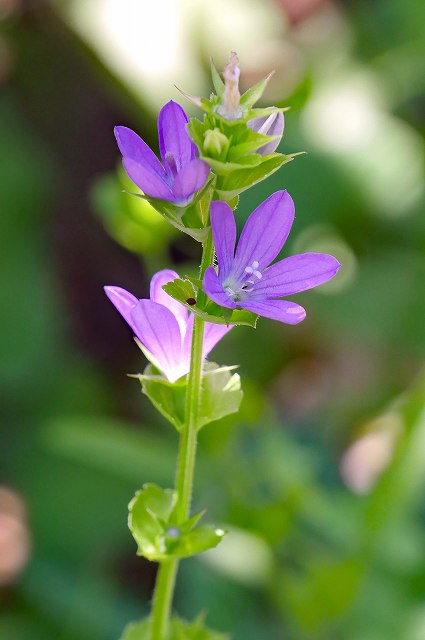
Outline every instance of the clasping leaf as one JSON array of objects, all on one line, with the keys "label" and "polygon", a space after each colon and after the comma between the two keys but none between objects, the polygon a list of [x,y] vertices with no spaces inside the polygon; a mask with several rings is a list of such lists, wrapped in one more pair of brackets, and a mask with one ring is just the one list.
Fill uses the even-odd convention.
[{"label": "clasping leaf", "polygon": [[138,546],[137,555],[143,556],[151,560],[160,562],[173,557],[186,557],[191,556],[216,546],[225,534],[225,531],[208,524],[196,526],[203,513],[199,513],[182,523],[176,521],[174,513],[178,498],[176,491],[169,489],[163,489],[154,484],[146,484],[135,496],[129,504],[129,515],[128,524],[131,532]]}]

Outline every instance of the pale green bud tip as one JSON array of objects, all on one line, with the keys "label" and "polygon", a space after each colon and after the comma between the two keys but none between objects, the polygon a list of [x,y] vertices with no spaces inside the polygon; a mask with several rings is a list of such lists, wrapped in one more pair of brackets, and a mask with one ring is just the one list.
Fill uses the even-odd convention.
[{"label": "pale green bud tip", "polygon": [[203,149],[205,153],[212,157],[219,157],[228,144],[228,139],[217,127],[212,130],[207,130],[204,134],[204,140]]},{"label": "pale green bud tip", "polygon": [[218,110],[219,115],[229,120],[233,120],[241,117],[242,113],[240,106],[239,78],[240,76],[239,60],[236,52],[231,52],[229,62],[226,66],[223,73],[224,81],[224,92]]}]

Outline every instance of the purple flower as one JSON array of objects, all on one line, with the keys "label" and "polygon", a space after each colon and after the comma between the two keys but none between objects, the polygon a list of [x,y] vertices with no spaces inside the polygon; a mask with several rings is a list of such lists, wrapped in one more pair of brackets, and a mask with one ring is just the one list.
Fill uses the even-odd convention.
[{"label": "purple flower", "polygon": [[[156,273],[151,280],[150,289],[150,299],[138,299],[125,289],[109,285],[104,288],[107,296],[129,325],[143,346],[149,359],[159,368],[171,383],[190,371],[190,356],[194,314],[189,314],[185,307],[165,293],[161,286],[179,277],[177,273],[171,270],[163,270]],[[203,356],[205,358],[219,340],[232,328],[225,325],[206,323],[204,335]]]},{"label": "purple flower", "polygon": [[224,202],[214,201],[211,206],[211,224],[218,262],[218,275],[213,267],[207,268],[202,287],[211,300],[222,306],[232,309],[239,307],[262,316],[290,324],[297,324],[305,318],[306,311],[297,304],[280,298],[312,288],[326,282],[334,276],[340,267],[339,262],[331,255],[316,253],[308,253],[291,256],[269,266],[279,253],[289,234],[295,213],[293,200],[286,191],[279,191],[273,194],[257,207],[248,218],[239,240],[235,254],[236,226],[232,209]]},{"label": "purple flower", "polygon": [[284,127],[284,117],[282,112],[272,110],[271,114],[268,116],[257,117],[248,121],[248,125],[254,132],[270,136],[279,136],[279,137],[264,145],[255,151],[255,153],[265,156],[273,153],[278,146],[283,135]]},{"label": "purple flower", "polygon": [[205,185],[209,171],[209,167],[205,162],[196,157],[197,148],[192,142],[187,131],[188,118],[182,107],[174,101],[170,101],[162,107],[158,117],[158,129],[159,145],[162,163],[146,143],[133,131],[127,127],[119,126],[115,127],[115,134],[119,148],[123,156],[123,165],[128,175],[139,188],[147,195],[155,198],[172,202],[177,205],[184,206],[192,200],[194,194]]}]

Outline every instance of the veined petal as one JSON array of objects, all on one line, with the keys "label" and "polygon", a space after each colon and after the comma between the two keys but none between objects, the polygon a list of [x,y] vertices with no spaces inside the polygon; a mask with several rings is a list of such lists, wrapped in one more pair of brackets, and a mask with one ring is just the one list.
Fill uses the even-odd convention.
[{"label": "veined petal", "polygon": [[[231,330],[234,326],[230,325],[230,326],[205,322],[204,334],[203,349],[202,353],[204,358],[206,358],[210,352],[223,336]],[[182,358],[183,362],[187,362],[187,368],[189,371],[190,365],[191,346],[193,327],[194,315],[190,313],[190,315],[187,327],[187,332],[183,343],[182,352]]]},{"label": "veined petal", "polygon": [[129,128],[124,126],[116,126],[114,129],[115,136],[120,150],[123,157],[130,159],[137,163],[149,168],[160,177],[166,180],[166,172],[155,154],[139,135]]},{"label": "veined petal", "polygon": [[272,112],[269,116],[264,116],[252,119],[253,120],[248,121],[248,126],[253,129],[253,131],[270,136],[280,136],[280,137],[264,145],[256,150],[256,153],[264,156],[273,153],[278,146],[282,137],[284,129],[284,116],[282,112],[276,111]]},{"label": "veined petal", "polygon": [[123,157],[123,165],[128,175],[133,181],[145,194],[155,198],[170,201],[174,201],[174,196],[171,190],[163,178],[162,178],[148,165],[141,164],[127,157]]},{"label": "veined petal", "polygon": [[182,339],[184,339],[186,333],[188,320],[188,312],[184,306],[165,292],[162,287],[169,282],[179,278],[179,275],[174,271],[169,269],[165,269],[158,272],[152,277],[150,285],[150,299],[157,303],[162,305],[168,309],[175,317],[179,325]]},{"label": "veined petal", "polygon": [[269,197],[252,212],[247,221],[242,232],[236,251],[234,267],[232,271],[232,277],[236,281],[242,277],[246,267],[250,267],[254,262],[258,263],[257,270],[262,271],[271,263],[280,251],[288,236],[294,219],[295,211],[293,200],[287,191],[277,191]]},{"label": "veined petal", "polygon": [[181,364],[181,359],[182,343],[179,325],[175,317],[166,307],[151,300],[141,299],[131,312],[131,316],[137,330],[136,334],[139,339],[146,348],[154,357],[159,364],[162,371],[169,381],[173,382],[183,375]]},{"label": "veined petal", "polygon": [[287,324],[297,324],[303,320],[307,316],[304,308],[297,304],[286,300],[253,300],[249,299],[239,303],[240,307],[261,316]]},{"label": "veined petal", "polygon": [[[175,170],[179,171],[195,157],[195,147],[189,136],[187,129],[188,118],[183,108],[176,102],[171,100],[163,106],[159,113],[158,120],[158,133],[160,153],[164,165],[167,169],[168,173],[173,175]],[[174,168],[167,158],[167,153],[172,155],[175,164]]]},{"label": "veined petal", "polygon": [[203,287],[204,291],[211,300],[222,306],[233,309],[237,307],[232,299],[226,293],[213,267],[208,267],[206,270],[203,281]]},{"label": "veined petal", "polygon": [[221,339],[225,335],[232,329],[233,329],[234,325],[227,326],[225,325],[206,322],[205,325],[204,334],[203,353],[203,357],[206,358],[210,352]]},{"label": "veined petal", "polygon": [[228,204],[220,201],[212,201],[210,209],[210,218],[214,243],[218,262],[220,280],[223,282],[231,270],[233,264],[236,239],[236,225],[233,212]]},{"label": "veined petal", "polygon": [[316,253],[307,253],[291,256],[278,262],[263,272],[262,278],[254,286],[249,299],[278,298],[310,289],[324,283],[334,277],[340,267],[340,263],[331,255]]},{"label": "veined petal", "polygon": [[195,193],[205,185],[209,172],[209,166],[203,161],[199,159],[194,159],[180,169],[174,180],[173,188],[174,198],[176,203],[187,203]]},{"label": "veined petal", "polygon": [[126,290],[122,288],[114,286],[105,286],[104,290],[109,299],[132,329],[135,334],[137,331],[136,327],[132,319],[131,314],[132,309],[137,305],[139,301],[136,297]]}]

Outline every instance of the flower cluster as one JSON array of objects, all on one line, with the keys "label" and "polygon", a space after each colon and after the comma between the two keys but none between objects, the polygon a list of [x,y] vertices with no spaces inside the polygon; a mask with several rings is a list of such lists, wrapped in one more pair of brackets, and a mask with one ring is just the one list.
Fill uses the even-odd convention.
[{"label": "flower cluster", "polygon": [[[295,215],[294,202],[286,191],[277,191],[260,204],[249,216],[236,247],[236,225],[233,211],[227,203],[217,200],[212,201],[210,208],[210,220],[218,267],[218,272],[211,266],[207,268],[203,280],[203,289],[209,299],[221,307],[233,310],[239,308],[261,316],[289,324],[297,324],[306,317],[305,309],[296,303],[282,298],[313,288],[332,278],[341,266],[335,258],[327,254],[307,253],[288,257],[270,266],[281,250],[289,234]],[[180,105],[170,100],[161,110],[158,119],[159,146],[162,163],[144,141],[133,131],[125,127],[116,127],[115,133],[123,158],[123,164],[129,176],[146,195],[185,206],[205,184],[209,171],[208,164],[197,157],[198,150],[187,133],[188,117]],[[105,287],[106,294],[133,330],[148,357],[171,383],[189,372],[193,317],[184,306],[165,293],[161,287],[180,276],[171,270],[163,270],[154,276],[151,283],[150,299],[139,300],[128,292],[118,287]],[[274,151],[283,132],[283,115],[275,110],[271,113],[248,121],[247,126],[263,135],[272,135],[272,140],[256,151],[268,154]],[[203,354],[205,358],[213,347],[230,329],[221,324],[206,323]],[[235,95],[235,68],[226,73]]]}]

